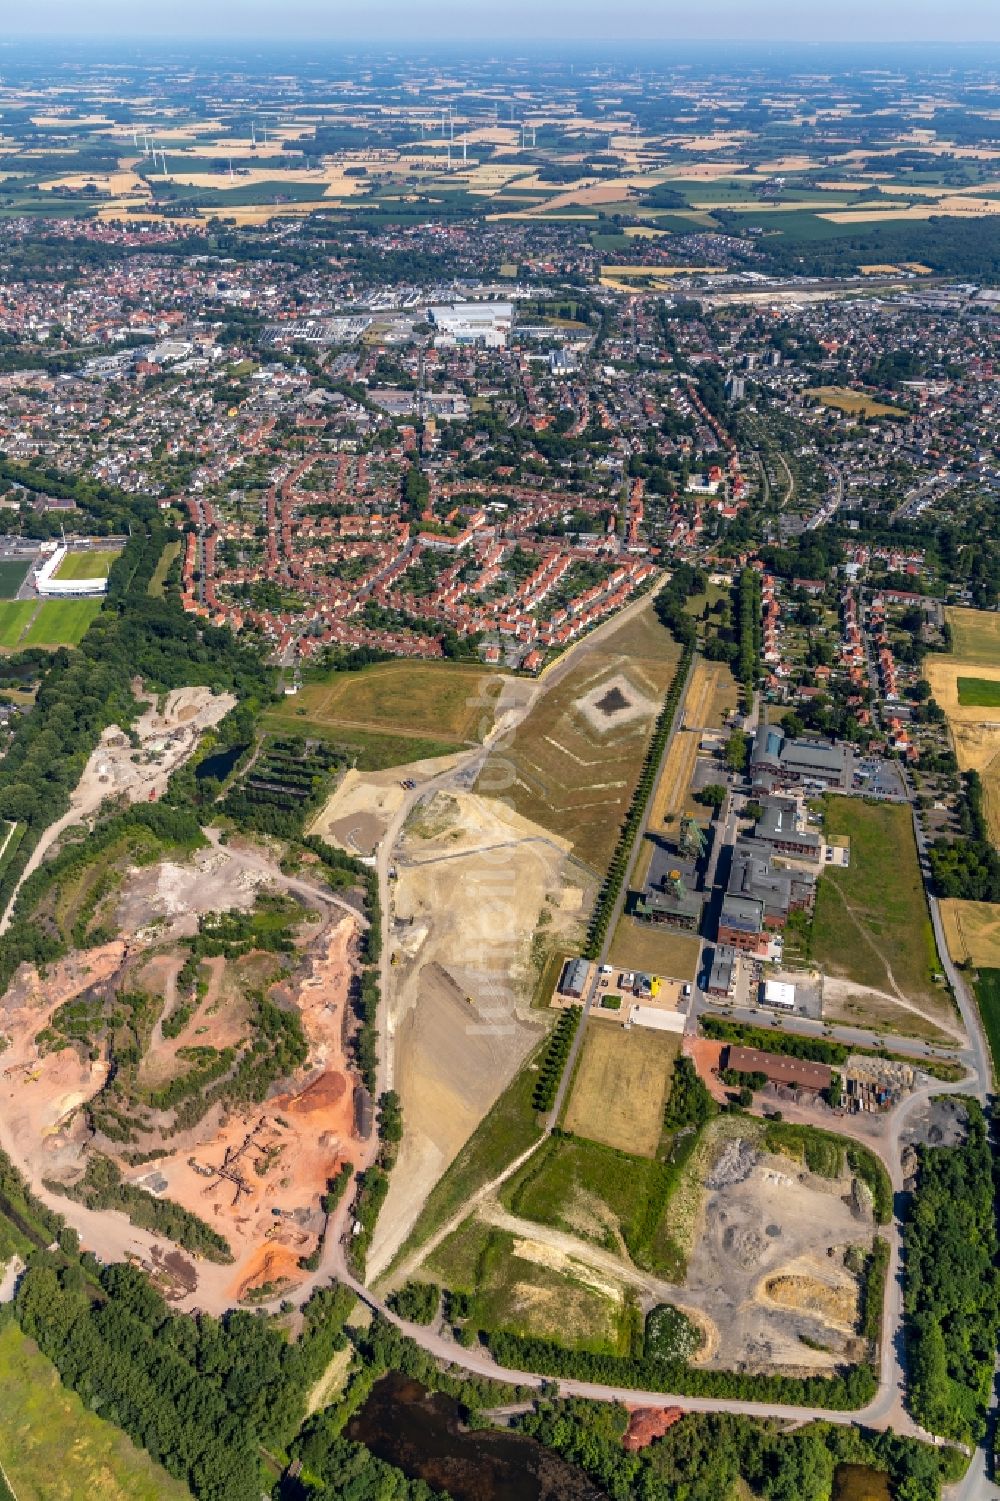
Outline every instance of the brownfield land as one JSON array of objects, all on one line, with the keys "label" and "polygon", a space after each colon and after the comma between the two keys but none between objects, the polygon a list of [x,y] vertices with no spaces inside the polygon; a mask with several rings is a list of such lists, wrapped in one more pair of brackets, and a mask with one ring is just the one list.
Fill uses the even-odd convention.
[{"label": "brownfield land", "polygon": [[651,732],[680,655],[680,649],[656,617],[651,601],[589,649],[581,650],[580,659],[556,685],[543,694],[512,736],[490,755],[476,790],[509,801],[517,812],[570,841],[574,853],[596,871],[604,870],[617,839],[620,824],[633,792]]},{"label": "brownfield land", "polygon": [[538,980],[537,943],[540,935],[547,946],[578,943],[590,899],[592,878],[571,856],[569,844],[493,800],[465,792],[439,792],[412,813],[397,851],[397,880],[393,883],[392,976],[388,1031],[394,1056],[394,1083],[402,1102],[404,1138],[368,1263],[375,1272],[386,1266],[413,1224],[428,1193],[543,1034],[549,1019],[531,1015],[531,1000]]}]

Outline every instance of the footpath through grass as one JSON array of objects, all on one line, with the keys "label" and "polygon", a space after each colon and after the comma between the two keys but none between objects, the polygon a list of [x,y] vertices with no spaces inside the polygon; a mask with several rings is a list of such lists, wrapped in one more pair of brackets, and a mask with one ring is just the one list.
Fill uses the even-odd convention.
[{"label": "footpath through grass", "polygon": [[542,1136],[543,1130],[532,1102],[537,1076],[531,1065],[538,1053],[537,1049],[493,1106],[431,1192],[417,1221],[392,1263],[397,1265],[422,1246],[467,1203],[476,1190],[493,1178]]},{"label": "footpath through grass", "polygon": [[931,977],[940,967],[919,867],[910,809],[906,804],[874,803],[855,798],[832,796],[826,798],[824,822],[826,839],[847,835],[850,842],[850,867],[827,868],[820,878],[812,934],[812,958],[827,972],[879,990],[892,992],[889,969],[903,996],[930,1003],[934,1010],[947,1010],[947,997]]},{"label": "footpath through grass", "polygon": [[133,1444],[120,1429],[88,1410],[79,1396],[62,1385],[54,1367],[11,1319],[0,1330],[0,1457],[18,1501],[82,1501],[82,1497],[103,1501],[190,1501],[190,1491]]}]

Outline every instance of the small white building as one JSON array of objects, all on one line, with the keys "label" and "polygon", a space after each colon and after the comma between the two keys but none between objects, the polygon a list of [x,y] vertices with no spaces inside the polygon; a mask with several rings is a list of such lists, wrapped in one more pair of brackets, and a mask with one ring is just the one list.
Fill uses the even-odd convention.
[{"label": "small white building", "polygon": [[794,1010],[795,1000],[795,986],[787,982],[772,980],[766,980],[763,985],[761,1000],[761,1005],[784,1011]]}]

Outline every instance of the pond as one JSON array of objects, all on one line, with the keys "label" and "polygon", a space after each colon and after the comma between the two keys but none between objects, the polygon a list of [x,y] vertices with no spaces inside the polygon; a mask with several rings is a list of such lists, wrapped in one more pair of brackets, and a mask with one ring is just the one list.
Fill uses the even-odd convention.
[{"label": "pond", "polygon": [[833,1501],[891,1501],[888,1477],[885,1473],[865,1465],[855,1464],[839,1464],[835,1472],[833,1494]]},{"label": "pond", "polygon": [[231,771],[246,749],[246,744],[221,749],[200,761],[195,770],[196,780],[200,781],[212,778],[222,782]]},{"label": "pond", "polygon": [[459,1404],[442,1394],[430,1392],[418,1382],[393,1372],[377,1383],[365,1405],[346,1427],[347,1438],[365,1444],[375,1455],[399,1468],[411,1479],[421,1479],[439,1490],[446,1490],[453,1501],[606,1501],[605,1494],[583,1473],[529,1437],[505,1431],[463,1431]]}]

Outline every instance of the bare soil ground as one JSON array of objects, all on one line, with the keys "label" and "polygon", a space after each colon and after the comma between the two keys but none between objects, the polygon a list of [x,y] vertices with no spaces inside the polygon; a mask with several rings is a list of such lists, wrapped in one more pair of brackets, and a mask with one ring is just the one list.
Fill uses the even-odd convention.
[{"label": "bare soil ground", "polygon": [[850,1174],[836,1180],[821,1179],[784,1156],[773,1156],[731,1143],[709,1173],[683,1293],[684,1301],[699,1306],[718,1329],[717,1351],[707,1364],[718,1368],[818,1373],[860,1353],[854,1335],[858,1307],[859,1279],[844,1266],[844,1252],[850,1245],[871,1246],[873,1233],[871,1214],[856,1207]]},{"label": "bare soil ground", "polygon": [[439,757],[380,772],[365,773],[352,769],[347,772],[311,825],[309,833],[318,835],[356,855],[371,856],[404,801],[405,791],[401,784],[403,778],[415,780],[418,785],[447,769],[458,757]]},{"label": "bare soil ground", "polygon": [[399,847],[394,898],[392,1007],[388,1026],[395,1059],[394,1083],[402,1099],[404,1138],[368,1264],[376,1272],[385,1266],[412,1226],[428,1192],[514,1074],[546,1025],[529,1015],[536,974],[532,945],[544,912],[546,941],[575,937],[580,926],[581,886],[566,843],[495,802],[470,793],[439,793],[412,816]]},{"label": "bare soil ground", "polygon": [[826,975],[823,982],[822,1015],[826,1022],[838,1022],[877,1031],[882,1030],[948,1046],[965,1040],[964,1031],[957,1020],[952,1020],[942,1007],[939,1024],[928,1016],[925,1009],[917,1006],[900,996],[842,978]]},{"label": "bare soil ground", "polygon": [[[367,1166],[373,1144],[356,1139],[354,1123],[354,1076],[347,1059],[348,1001],[361,919],[299,878],[284,876],[274,859],[257,848],[226,846],[200,852],[186,868],[165,860],[126,879],[123,895],[124,938],[51,965],[44,978],[23,965],[0,1003],[0,1033],[10,1040],[0,1072],[0,1139],[37,1188],[43,1177],[72,1184],[82,1173],[91,1144],[89,1125],[80,1108],[106,1082],[107,1062],[82,1061],[74,1047],[40,1055],[34,1040],[60,1005],[100,984],[140,985],[172,1007],[183,949],[169,947],[176,927],[191,932],[200,912],[250,905],[260,884],[294,892],[305,905],[297,961],[276,984],[280,966],[275,954],[250,953],[234,959],[208,959],[208,990],[178,1038],[165,1040],[158,1023],[143,1063],[142,1083],[157,1083],[175,1071],[177,1050],[186,1045],[239,1043],[246,1036],[247,991],[268,990],[277,1003],[298,1009],[310,1054],[282,1091],[261,1104],[229,1109],[217,1104],[195,1126],[155,1141],[167,1154],[138,1168],[130,1165],[117,1143],[100,1138],[94,1145],[117,1160],[126,1180],[172,1199],[214,1226],[232,1245],[234,1266],[206,1269],[217,1302],[250,1297],[264,1285],[289,1290],[304,1277],[297,1260],[313,1251],[324,1222],[319,1200],[342,1161]],[[89,1248],[109,1257],[122,1254],[122,1230],[116,1215],[95,1215],[61,1199]],[[216,1174],[227,1153],[237,1153],[245,1191]],[[164,890],[169,896],[166,930],[162,912]],[[188,1264],[188,1271],[199,1282],[204,1272]]]}]

